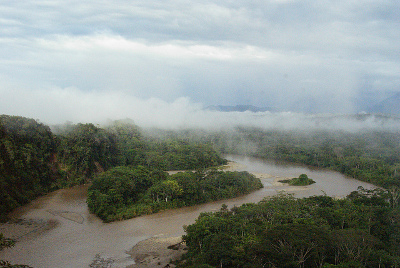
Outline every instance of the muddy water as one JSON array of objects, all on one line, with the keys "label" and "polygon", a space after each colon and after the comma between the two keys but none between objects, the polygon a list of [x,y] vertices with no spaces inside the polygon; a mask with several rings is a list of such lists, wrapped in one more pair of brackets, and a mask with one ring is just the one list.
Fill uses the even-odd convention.
[{"label": "muddy water", "polygon": [[[0,252],[0,259],[5,259],[13,263],[26,264],[36,268],[57,267],[88,267],[98,253],[101,258],[110,258],[114,260],[112,267],[125,267],[134,262],[127,253],[137,242],[156,235],[177,236],[184,234],[182,226],[193,223],[201,212],[218,210],[224,202],[230,207],[249,202],[256,202],[267,196],[275,194],[279,191],[291,192],[300,197],[325,193],[334,196],[344,196],[361,186],[368,188],[374,187],[372,185],[348,178],[338,173],[324,170],[311,169],[299,166],[279,164],[248,157],[228,156],[227,158],[236,162],[235,170],[245,170],[261,176],[264,188],[246,196],[192,207],[172,210],[119,222],[109,223],[103,223],[97,218],[89,213],[85,202],[87,186],[78,187],[60,190],[38,199],[30,204],[15,211],[11,216],[15,218],[25,219],[13,224],[4,224],[0,226],[0,231],[9,237],[15,237],[18,241],[14,247]],[[305,187],[292,187],[276,184],[277,179],[298,176],[304,172],[311,178],[315,180],[315,184]]]}]

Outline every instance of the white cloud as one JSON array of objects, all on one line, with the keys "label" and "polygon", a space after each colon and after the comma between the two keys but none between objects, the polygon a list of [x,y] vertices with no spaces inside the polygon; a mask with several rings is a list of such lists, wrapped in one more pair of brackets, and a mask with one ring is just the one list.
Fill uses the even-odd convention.
[{"label": "white cloud", "polygon": [[[118,103],[124,95],[141,100],[155,99],[170,104],[179,99],[187,99],[203,105],[216,104],[251,104],[259,106],[273,106],[282,110],[349,113],[358,110],[353,101],[366,91],[387,96],[387,92],[400,91],[400,57],[398,51],[400,40],[399,16],[396,12],[400,3],[381,0],[357,1],[300,1],[282,0],[260,1],[193,1],[186,0],[146,1],[82,1],[74,0],[38,1],[28,0],[24,1],[8,1],[0,3],[0,66],[1,88],[18,88],[32,100],[40,100],[43,96],[63,92],[70,94],[84,94],[80,97],[90,103],[94,100],[102,101],[105,96]],[[2,96],[4,106],[0,107],[1,112],[18,114],[18,110],[6,104],[15,102],[9,94]],[[38,104],[31,112],[45,113]],[[70,107],[59,102],[58,107]],[[20,109],[30,106],[23,104]]]},{"label": "white cloud", "polygon": [[141,127],[159,127],[167,129],[186,128],[203,128],[217,130],[223,128],[232,128],[236,126],[252,126],[268,129],[301,130],[311,131],[318,129],[356,131],[367,129],[385,129],[393,131],[400,131],[400,121],[393,119],[382,120],[376,117],[370,117],[365,120],[358,120],[345,116],[334,116],[329,114],[321,115],[309,115],[287,112],[281,113],[223,112],[204,110],[203,105],[194,102],[187,98],[180,98],[167,102],[157,98],[141,99],[123,92],[83,92],[76,88],[50,88],[37,91],[1,86],[0,94],[6,98],[0,99],[0,108],[7,109],[12,113],[36,119],[47,124],[58,124],[70,121],[77,123],[84,123],[88,122],[102,124],[110,120],[115,120],[129,118]]},{"label": "white cloud", "polygon": [[[110,53],[120,53],[128,56],[133,55],[141,55],[156,58],[160,57],[179,60],[179,59],[190,60],[228,60],[276,60],[280,55],[276,52],[258,47],[247,45],[242,45],[220,42],[214,45],[203,44],[191,41],[175,41],[156,43],[151,43],[141,40],[130,40],[118,35],[105,34],[97,34],[90,36],[65,36],[57,35],[50,39],[36,39],[35,42],[38,49],[50,52],[56,52],[64,54],[69,53],[85,53],[94,54],[99,53],[103,54]],[[8,42],[5,38],[0,42]]]}]

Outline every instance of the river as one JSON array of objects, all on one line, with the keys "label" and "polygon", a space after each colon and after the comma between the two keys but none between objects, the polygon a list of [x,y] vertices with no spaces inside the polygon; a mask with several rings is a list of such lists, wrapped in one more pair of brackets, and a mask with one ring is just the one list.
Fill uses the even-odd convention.
[{"label": "river", "polygon": [[[227,159],[235,162],[234,169],[248,171],[261,177],[264,188],[245,196],[196,206],[165,211],[155,214],[118,222],[104,223],[96,217],[88,212],[86,201],[87,186],[82,186],[59,190],[42,197],[14,211],[9,217],[21,219],[13,223],[0,224],[0,231],[7,237],[13,237],[17,239],[16,245],[12,248],[0,251],[0,259],[4,259],[14,263],[29,265],[36,268],[71,267],[88,267],[98,253],[103,258],[111,258],[115,261],[112,267],[125,267],[134,263],[131,256],[126,253],[137,243],[142,240],[159,235],[170,237],[184,234],[182,226],[193,223],[201,212],[218,210],[222,204],[226,204],[230,207],[250,202],[257,202],[268,196],[273,195],[280,191],[292,193],[296,196],[301,197],[324,194],[332,196],[345,196],[359,187],[372,188],[370,184],[346,177],[340,173],[290,164],[281,164],[249,157],[235,156],[229,155]],[[298,187],[279,185],[278,179],[297,177],[302,173],[306,174],[317,183],[304,187]]]}]

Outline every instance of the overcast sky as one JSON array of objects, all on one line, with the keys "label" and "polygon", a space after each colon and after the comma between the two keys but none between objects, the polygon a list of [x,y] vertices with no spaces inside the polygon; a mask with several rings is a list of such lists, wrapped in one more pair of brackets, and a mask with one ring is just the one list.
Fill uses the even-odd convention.
[{"label": "overcast sky", "polygon": [[26,0],[16,1],[0,0],[0,114],[20,115],[37,119],[47,123],[96,121],[105,118],[116,119],[129,117],[137,121],[156,121],[185,120],[189,113],[198,115],[208,105],[227,105],[246,104],[286,111],[322,113],[355,113],[400,91],[400,1],[390,0],[312,0],[235,0],[203,1],[191,0],[160,1],[124,0]]}]

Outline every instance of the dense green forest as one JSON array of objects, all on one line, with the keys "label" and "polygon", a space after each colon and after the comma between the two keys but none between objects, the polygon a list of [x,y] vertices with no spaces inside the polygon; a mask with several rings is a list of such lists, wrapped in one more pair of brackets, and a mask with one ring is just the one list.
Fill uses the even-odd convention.
[{"label": "dense green forest", "polygon": [[142,130],[131,121],[115,121],[102,128],[89,124],[65,125],[57,128],[56,132],[61,144],[59,148],[59,158],[67,177],[66,183],[73,183],[85,181],[97,173],[102,172],[116,166],[136,166],[141,165],[150,168],[157,168],[163,170],[177,170],[203,168],[225,164],[226,160],[222,159],[218,153],[208,144],[201,144],[197,142],[188,142],[183,139],[166,139],[150,138],[142,134]]},{"label": "dense green forest", "polygon": [[400,175],[398,172],[400,165],[400,133],[396,132],[382,131],[363,131],[355,133],[351,132],[333,131],[319,131],[311,133],[307,132],[299,133],[263,131],[254,129],[248,130],[243,129],[238,132],[245,137],[246,141],[256,144],[257,148],[251,154],[258,157],[304,164],[317,167],[333,169],[351,177],[388,188],[392,186],[400,186]]},{"label": "dense green forest", "polygon": [[[195,224],[186,227],[185,240],[189,249],[186,259],[179,265],[187,267],[400,267],[400,231],[399,193],[400,183],[400,133],[395,130],[366,129],[356,132],[341,130],[285,130],[248,127],[213,130],[191,129],[179,130],[141,129],[129,120],[114,121],[104,126],[89,124],[67,124],[49,127],[35,120],[16,116],[1,115],[0,120],[0,214],[2,219],[13,209],[49,191],[92,181],[88,196],[89,209],[105,221],[120,220],[165,209],[191,205],[244,194],[262,186],[258,180],[246,172],[225,172],[209,168],[227,163],[219,154],[238,154],[332,169],[360,180],[383,186],[382,190],[368,191],[361,189],[344,199],[336,200],[326,196],[317,196],[300,199],[282,195],[267,199],[257,204],[248,204],[229,210],[224,206],[219,212],[202,214]],[[165,170],[194,170],[170,175]],[[307,178],[299,176],[298,180],[303,183]]]},{"label": "dense green forest", "polygon": [[142,166],[148,168],[156,168],[164,170],[192,169],[205,168],[227,163],[209,144],[189,142],[183,139],[160,139],[147,137],[142,134],[142,130],[131,121],[114,121],[104,127],[96,126],[92,124],[67,124],[53,127],[53,129],[35,120],[17,116],[1,115],[0,121],[0,197],[2,201],[0,207],[0,217],[4,220],[8,212],[21,205],[26,203],[39,196],[56,189],[90,182],[95,175],[117,166]]},{"label": "dense green forest", "polygon": [[141,166],[148,169],[173,170],[192,170],[220,165],[225,163],[218,153],[244,154],[273,160],[300,163],[312,166],[332,169],[361,180],[388,188],[400,186],[400,134],[396,131],[368,129],[359,132],[327,130],[295,131],[246,127],[236,127],[232,129],[221,129],[217,131],[199,129],[179,130],[141,129],[130,120],[118,120],[101,127],[93,124],[67,124],[49,127],[35,120],[16,116],[2,115],[0,119],[0,171],[2,175],[0,179],[0,196],[4,201],[0,207],[2,218],[8,212],[40,195],[52,190],[88,182],[97,174],[118,166]]},{"label": "dense green forest", "polygon": [[295,130],[267,129],[252,127],[233,127],[235,128],[215,131],[211,130],[207,131],[203,130],[193,129],[172,132],[159,130],[158,136],[174,137],[178,138],[185,137],[191,141],[210,143],[220,152],[226,154],[232,154],[247,155],[272,160],[303,164],[315,167],[332,169],[354,178],[388,188],[395,186],[400,187],[400,132],[396,130],[371,128],[366,128],[356,132],[343,130],[305,129]]},{"label": "dense green forest", "polygon": [[47,192],[53,189],[53,185],[58,175],[57,167],[55,161],[58,144],[57,138],[52,133],[49,127],[30,119],[20,117],[0,116],[0,123],[0,197],[1,201],[0,210],[0,217],[4,217],[8,212],[22,204],[26,203],[39,195]]},{"label": "dense green forest", "polygon": [[234,197],[245,194],[263,187],[259,179],[252,175],[246,172],[225,172],[213,169],[204,171],[199,170],[195,172],[190,171],[177,173],[170,176],[164,171],[154,169],[150,170],[142,166],[128,167],[127,166],[116,167],[98,175],[94,178],[91,186],[88,191],[88,197],[87,201],[89,210],[97,215],[105,221],[109,221],[126,219],[145,214],[150,214],[161,210],[193,205],[221,199]]},{"label": "dense green forest", "polygon": [[287,268],[292,267],[326,267],[400,267],[400,215],[398,199],[385,190],[366,190],[361,188],[357,191],[353,192],[346,199],[334,199],[328,196],[315,196],[299,199],[283,194],[271,197],[256,204],[247,204],[228,210],[224,205],[219,212],[201,214],[194,224],[185,227],[186,234],[183,238],[188,247],[188,253],[177,267],[271,267]]}]

